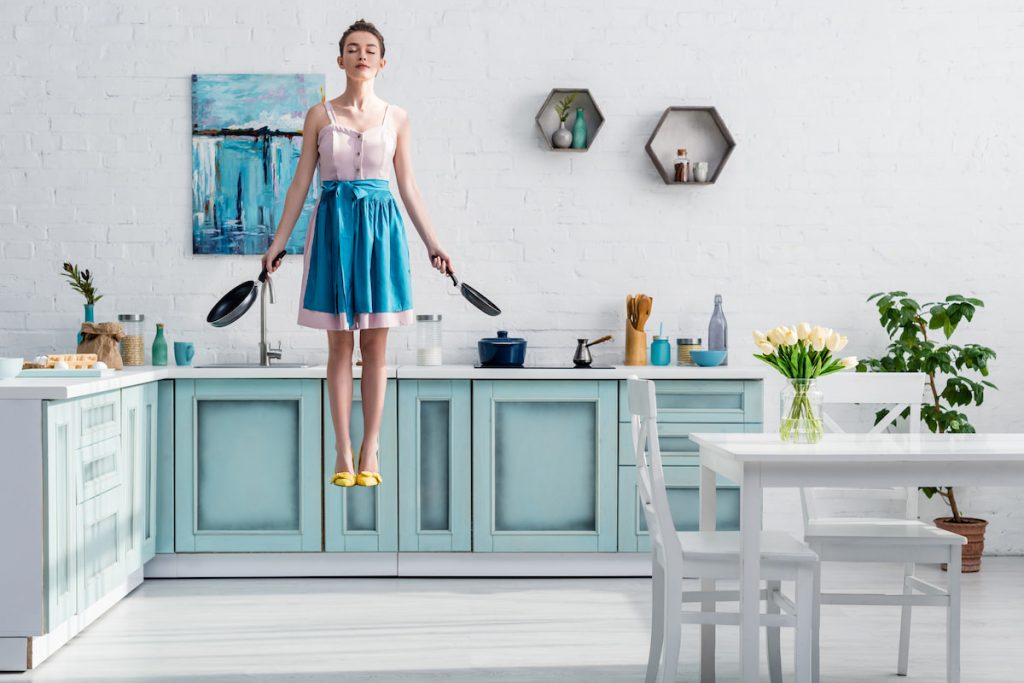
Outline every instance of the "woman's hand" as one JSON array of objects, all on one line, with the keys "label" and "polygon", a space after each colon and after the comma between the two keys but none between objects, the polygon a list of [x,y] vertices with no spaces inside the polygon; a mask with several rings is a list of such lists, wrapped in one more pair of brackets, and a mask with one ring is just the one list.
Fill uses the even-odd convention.
[{"label": "woman's hand", "polygon": [[261,260],[262,267],[270,274],[274,272],[280,267],[282,260],[272,261],[280,252],[284,250],[284,246],[279,246],[276,242],[272,242],[267,251],[263,256]]},{"label": "woman's hand", "polygon": [[451,258],[444,250],[439,247],[428,248],[428,254],[432,266],[444,275],[455,272],[453,266]]}]

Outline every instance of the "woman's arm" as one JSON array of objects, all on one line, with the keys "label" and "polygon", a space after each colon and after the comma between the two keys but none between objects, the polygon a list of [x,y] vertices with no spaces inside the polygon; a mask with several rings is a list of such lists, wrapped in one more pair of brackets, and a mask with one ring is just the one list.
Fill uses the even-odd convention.
[{"label": "woman's arm", "polygon": [[396,107],[397,112],[396,121],[397,139],[394,163],[400,196],[411,219],[427,250],[432,266],[444,274],[454,271],[452,260],[440,246],[438,239],[428,217],[423,199],[415,179],[412,167],[411,144],[411,132],[408,115],[403,109]]},{"label": "woman's arm", "polygon": [[263,266],[272,274],[279,266],[281,262],[273,263],[272,260],[280,251],[284,250],[304,206],[318,161],[318,149],[317,138],[319,131],[326,122],[326,115],[321,106],[316,105],[307,111],[303,128],[303,144],[296,170],[287,192],[283,212],[274,237],[262,260]]}]

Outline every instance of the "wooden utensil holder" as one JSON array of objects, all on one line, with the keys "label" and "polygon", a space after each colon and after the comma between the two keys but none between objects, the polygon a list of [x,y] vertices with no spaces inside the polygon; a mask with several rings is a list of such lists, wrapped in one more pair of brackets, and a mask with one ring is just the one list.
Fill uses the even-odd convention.
[{"label": "wooden utensil holder", "polygon": [[647,339],[645,331],[635,329],[627,320],[625,335],[625,359],[624,364],[628,366],[633,365],[647,365]]}]

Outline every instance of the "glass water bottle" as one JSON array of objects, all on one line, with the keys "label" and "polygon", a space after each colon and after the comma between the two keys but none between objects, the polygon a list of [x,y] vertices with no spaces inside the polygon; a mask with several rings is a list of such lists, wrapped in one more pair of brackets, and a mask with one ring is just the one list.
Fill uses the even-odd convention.
[{"label": "glass water bottle", "polygon": [[[716,350],[727,351],[727,322],[722,307],[722,295],[716,294],[714,300],[714,308],[709,325],[708,334],[708,350]],[[727,353],[721,365],[726,365],[728,361]]]}]

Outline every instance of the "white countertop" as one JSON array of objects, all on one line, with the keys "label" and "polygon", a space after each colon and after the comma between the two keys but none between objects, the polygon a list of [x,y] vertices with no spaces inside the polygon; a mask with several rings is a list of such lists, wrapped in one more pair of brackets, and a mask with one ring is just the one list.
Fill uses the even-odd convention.
[{"label": "white countertop", "polygon": [[[183,379],[326,378],[326,365],[299,368],[284,367],[212,368],[185,366],[136,366],[124,368],[107,377],[68,378],[16,378],[0,381],[0,399],[61,399],[72,398],[164,379]],[[606,369],[542,368],[477,368],[467,364],[434,366],[399,365],[387,367],[387,378],[428,379],[625,379],[634,374],[646,379],[702,379],[763,380],[772,369],[766,367],[724,367],[710,368],[671,366],[616,366]],[[361,367],[354,366],[353,377],[361,377]]]}]

